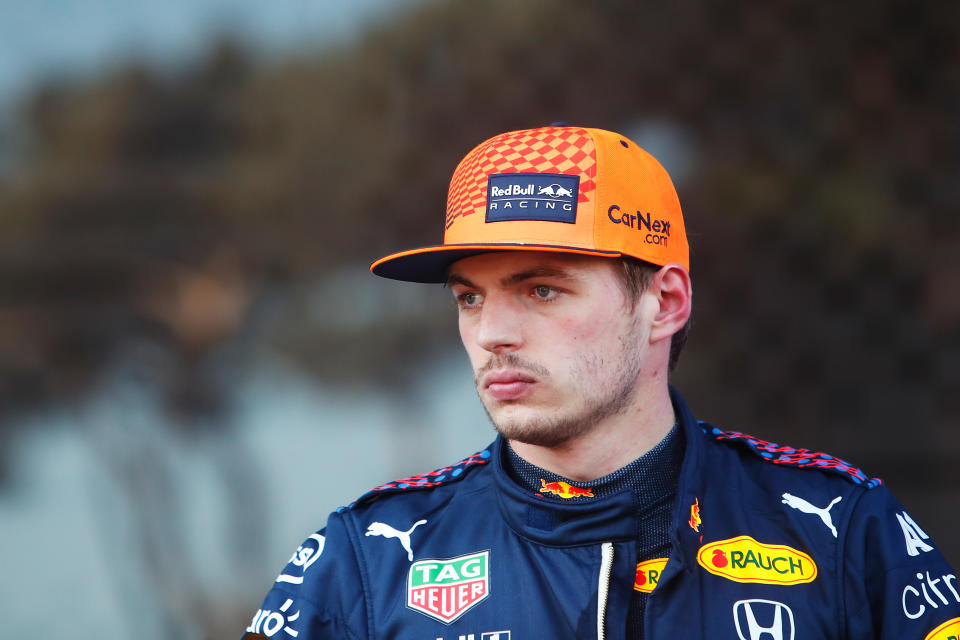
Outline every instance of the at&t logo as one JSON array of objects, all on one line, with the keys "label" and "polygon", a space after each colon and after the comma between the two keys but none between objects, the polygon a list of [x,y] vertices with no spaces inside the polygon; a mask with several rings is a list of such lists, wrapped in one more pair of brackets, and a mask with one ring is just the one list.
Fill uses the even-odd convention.
[{"label": "at&t logo", "polygon": [[325,537],[319,534],[312,534],[303,544],[299,546],[288,561],[288,565],[280,575],[276,578],[275,582],[285,582],[295,584],[302,584],[305,572],[322,554],[325,544]]}]

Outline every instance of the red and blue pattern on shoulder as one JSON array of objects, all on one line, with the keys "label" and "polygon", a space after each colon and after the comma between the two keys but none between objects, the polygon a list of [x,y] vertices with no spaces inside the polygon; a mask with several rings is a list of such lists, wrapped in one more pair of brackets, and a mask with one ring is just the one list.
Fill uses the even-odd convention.
[{"label": "red and blue pattern on shoulder", "polygon": [[426,473],[417,474],[409,477],[392,481],[375,487],[367,492],[347,507],[341,507],[338,511],[349,509],[358,504],[383,494],[435,487],[452,483],[463,479],[469,471],[478,466],[487,464],[491,458],[491,448],[488,448],[467,457],[453,465],[442,467]]},{"label": "red and blue pattern on shoulder", "polygon": [[881,479],[868,477],[863,471],[846,461],[828,454],[800,448],[796,448],[762,440],[750,435],[734,431],[724,431],[703,422],[698,423],[706,435],[718,441],[734,442],[746,448],[770,463],[800,468],[815,468],[844,477],[850,481],[867,489],[872,489],[883,484]]}]

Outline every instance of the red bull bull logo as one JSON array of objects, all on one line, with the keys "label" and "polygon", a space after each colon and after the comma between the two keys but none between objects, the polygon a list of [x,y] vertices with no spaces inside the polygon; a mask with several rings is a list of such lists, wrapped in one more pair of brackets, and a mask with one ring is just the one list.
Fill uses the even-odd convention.
[{"label": "red bull bull logo", "polygon": [[668,560],[667,558],[659,558],[645,561],[637,564],[636,571],[634,590],[644,593],[651,593],[656,587]]},{"label": "red bull bull logo", "polygon": [[540,493],[553,494],[565,499],[577,497],[595,497],[590,487],[584,488],[573,486],[566,482],[562,481],[551,482],[547,483],[544,479],[541,479],[541,485]]},{"label": "red bull bull logo", "polygon": [[688,523],[695,532],[699,533],[700,527],[702,523],[698,498],[696,498],[694,505],[691,505],[691,514]]}]

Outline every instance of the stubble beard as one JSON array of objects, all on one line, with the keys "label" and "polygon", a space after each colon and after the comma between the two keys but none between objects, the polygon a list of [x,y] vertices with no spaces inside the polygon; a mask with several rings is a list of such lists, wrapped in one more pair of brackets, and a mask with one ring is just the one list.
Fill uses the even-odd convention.
[{"label": "stubble beard", "polygon": [[[622,413],[631,401],[640,372],[640,354],[632,340],[627,340],[620,357],[614,362],[605,362],[601,356],[594,355],[582,358],[571,370],[571,377],[575,389],[591,388],[590,381],[607,380],[608,384],[600,384],[600,395],[582,397],[578,404],[568,409],[559,409],[550,414],[545,410],[523,412],[527,415],[517,415],[514,411],[507,415],[501,412],[496,417],[481,395],[481,402],[496,431],[507,439],[542,447],[555,448],[571,442],[595,429],[605,419]],[[487,370],[504,366],[526,370],[548,384],[550,374],[545,368],[525,360],[512,353],[493,357],[478,373],[477,379]],[[502,404],[524,405],[524,400]]]}]

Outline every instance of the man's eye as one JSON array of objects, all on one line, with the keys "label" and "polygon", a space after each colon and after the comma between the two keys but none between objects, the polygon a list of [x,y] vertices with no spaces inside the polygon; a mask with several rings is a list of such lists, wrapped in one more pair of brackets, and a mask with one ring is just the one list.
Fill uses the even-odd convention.
[{"label": "man's eye", "polygon": [[556,294],[555,290],[551,287],[544,285],[539,285],[534,288],[534,292],[537,297],[541,299],[549,299],[553,298]]},{"label": "man's eye", "polygon": [[469,307],[475,306],[481,302],[482,298],[479,294],[471,292],[467,292],[462,294],[458,297],[461,305]]}]

